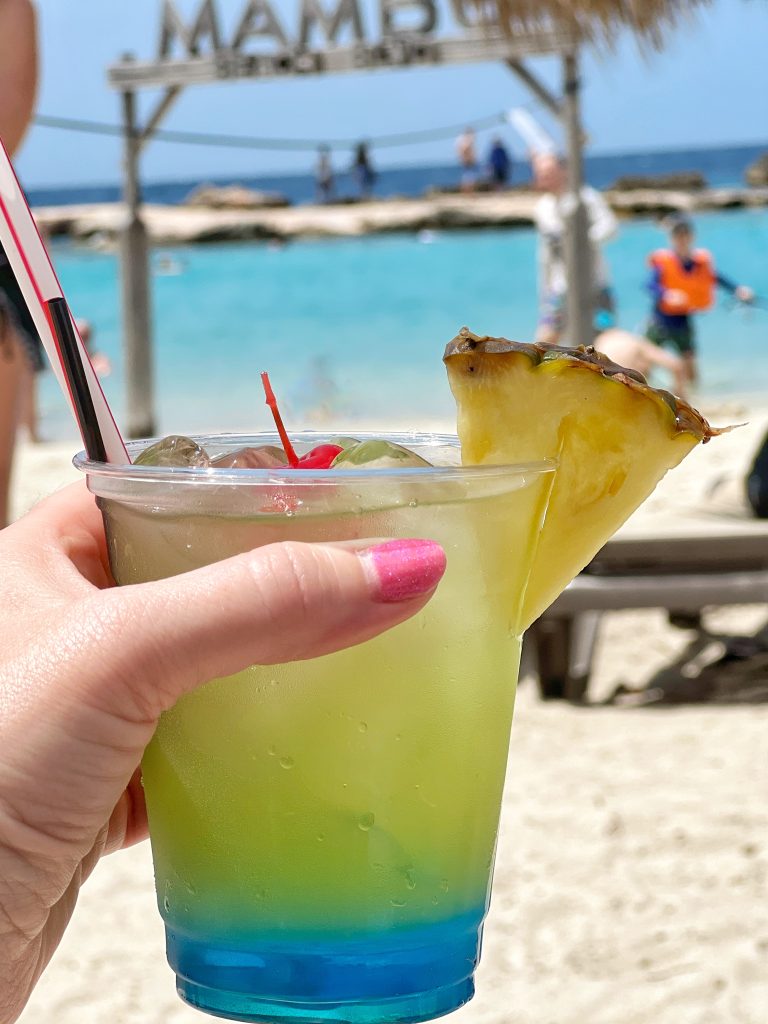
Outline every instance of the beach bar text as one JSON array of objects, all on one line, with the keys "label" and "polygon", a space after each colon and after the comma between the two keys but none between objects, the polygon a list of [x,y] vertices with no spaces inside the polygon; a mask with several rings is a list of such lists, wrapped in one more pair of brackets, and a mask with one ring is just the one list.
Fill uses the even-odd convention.
[{"label": "beach bar text", "polygon": [[[438,26],[439,14],[437,0],[378,0],[378,37],[372,40],[366,36],[366,26],[359,0],[300,0],[297,28],[292,34],[269,0],[248,0],[230,38],[225,38],[215,0],[203,0],[195,13],[185,19],[172,0],[163,0],[158,61],[170,61],[177,53],[181,59],[215,58],[221,77],[237,76],[243,73],[260,74],[315,72],[324,70],[324,59],[342,44],[360,68],[380,64],[400,64],[429,59],[430,42]],[[477,27],[464,0],[449,0],[452,20],[466,31]],[[328,54],[323,53],[322,46],[330,47]]]}]

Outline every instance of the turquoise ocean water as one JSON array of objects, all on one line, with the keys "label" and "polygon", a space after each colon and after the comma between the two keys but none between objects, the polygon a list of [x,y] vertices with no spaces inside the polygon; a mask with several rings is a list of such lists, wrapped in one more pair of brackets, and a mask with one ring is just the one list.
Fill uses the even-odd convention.
[{"label": "turquoise ocean water", "polygon": [[[404,234],[348,240],[299,241],[276,250],[258,242],[167,249],[153,256],[158,425],[162,433],[266,428],[270,426],[259,381],[260,370],[268,369],[292,428],[319,426],[325,421],[418,426],[453,418],[453,405],[440,359],[445,345],[464,323],[476,331],[530,341],[537,321],[535,236],[532,230],[438,233],[426,241]],[[703,397],[745,395],[768,404],[768,310],[729,309],[723,294],[716,309],[698,319]],[[117,261],[114,256],[66,245],[54,244],[52,254],[75,315],[89,318],[96,330],[95,347],[110,357],[115,370],[103,383],[108,399],[122,420],[123,398]],[[768,296],[768,210],[705,214],[696,218],[699,244],[713,250],[720,271]],[[618,297],[620,326],[640,330],[647,314],[645,257],[665,239],[653,221],[624,222],[618,237],[606,248]],[[51,374],[44,374],[40,390],[43,435],[50,438],[75,436]],[[163,272],[159,257],[170,258],[174,273]]]}]

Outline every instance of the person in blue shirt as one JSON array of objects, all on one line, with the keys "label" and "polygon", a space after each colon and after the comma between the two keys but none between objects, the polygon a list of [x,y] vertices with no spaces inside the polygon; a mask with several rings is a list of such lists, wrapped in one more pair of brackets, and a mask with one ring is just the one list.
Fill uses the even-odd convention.
[{"label": "person in blue shirt", "polygon": [[492,141],[488,159],[488,163],[491,182],[494,188],[500,190],[506,187],[509,181],[512,167],[512,159],[501,138],[495,137]]},{"label": "person in blue shirt", "polygon": [[687,383],[694,384],[697,379],[696,350],[693,314],[704,311],[714,305],[716,286],[724,288],[745,304],[754,300],[752,288],[737,284],[716,271],[711,254],[707,250],[694,248],[694,227],[686,217],[676,217],[669,226],[670,248],[656,250],[649,258],[651,273],[648,286],[653,298],[653,306],[646,334],[648,339],[659,346],[670,345],[679,352],[685,363]]}]

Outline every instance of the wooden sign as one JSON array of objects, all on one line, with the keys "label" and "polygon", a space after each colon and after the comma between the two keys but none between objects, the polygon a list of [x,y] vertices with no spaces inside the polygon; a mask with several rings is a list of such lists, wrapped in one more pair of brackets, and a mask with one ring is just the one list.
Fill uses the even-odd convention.
[{"label": "wooden sign", "polygon": [[[119,88],[142,86],[178,86],[219,79],[255,78],[328,73],[419,64],[437,64],[483,60],[514,60],[532,53],[558,52],[565,42],[553,32],[528,33],[520,40],[483,26],[477,19],[483,7],[468,0],[378,0],[375,26],[367,23],[359,0],[300,0],[297,23],[289,25],[270,0],[247,0],[230,36],[225,35],[216,0],[202,0],[192,14],[183,16],[173,0],[162,0],[158,53],[153,61],[125,59],[110,69],[110,82]],[[460,31],[459,35],[440,36],[441,24]]]}]

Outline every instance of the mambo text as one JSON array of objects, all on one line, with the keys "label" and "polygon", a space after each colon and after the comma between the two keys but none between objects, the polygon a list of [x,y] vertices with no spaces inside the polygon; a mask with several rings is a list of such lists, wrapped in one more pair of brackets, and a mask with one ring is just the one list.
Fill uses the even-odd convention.
[{"label": "mambo text", "polygon": [[[184,58],[214,57],[222,74],[238,74],[241,63],[265,60],[272,64],[282,61],[293,71],[317,71],[323,56],[317,44],[335,46],[341,41],[348,42],[351,50],[358,53],[361,67],[378,58],[383,63],[406,63],[410,59],[428,56],[430,40],[438,25],[438,8],[436,0],[379,0],[380,42],[366,42],[364,23],[359,0],[300,0],[298,31],[293,41],[268,0],[248,0],[230,41],[224,38],[215,0],[204,0],[195,14],[186,22],[171,0],[163,0],[159,61],[172,60],[175,51],[180,50]],[[478,28],[478,8],[471,0],[449,0],[453,20],[466,29]]]}]

